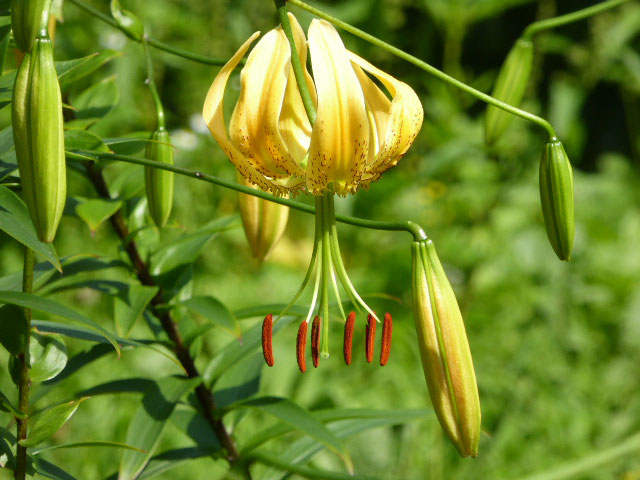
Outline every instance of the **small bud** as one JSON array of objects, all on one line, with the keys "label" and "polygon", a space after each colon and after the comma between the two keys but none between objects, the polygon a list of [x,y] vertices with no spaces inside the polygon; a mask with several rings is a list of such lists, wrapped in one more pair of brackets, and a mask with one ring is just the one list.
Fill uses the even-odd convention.
[{"label": "small bud", "polygon": [[120,4],[120,0],[111,0],[110,8],[113,17],[120,28],[125,32],[127,36],[136,41],[141,41],[144,35],[144,27],[138,18],[131,12],[127,10],[122,10]]},{"label": "small bud", "polygon": [[574,237],[574,198],[572,168],[567,155],[561,142],[554,138],[550,142],[546,143],[540,163],[539,174],[539,181],[542,211],[548,238],[556,254],[562,260],[567,262],[570,258]]},{"label": "small bud", "polygon": [[51,5],[51,0],[11,0],[11,24],[16,44],[21,51],[27,53],[31,52],[37,36],[40,31],[48,27],[49,12]]},{"label": "small bud", "polygon": [[424,373],[432,403],[438,419],[443,429],[463,457],[477,456],[481,421],[480,404],[471,354],[461,314],[453,291],[431,241],[413,243],[412,248],[413,265],[412,284],[414,318]]},{"label": "small bud", "polygon": [[[528,84],[532,72],[534,48],[532,43],[529,39],[519,38],[510,51],[497,77],[492,96],[497,99],[516,107],[520,105]],[[489,105],[486,112],[485,123],[485,139],[487,144],[493,144],[506,129],[513,118],[513,115],[497,107]]]},{"label": "small bud", "polygon": [[[287,224],[289,212],[289,208],[283,205],[277,204],[254,196],[238,193],[238,199],[241,216],[246,237],[254,257],[261,261],[264,260],[283,235]],[[258,189],[240,175],[238,175],[238,183]]]},{"label": "small bud", "polygon": [[[159,227],[163,227],[166,223],[172,210],[174,189],[174,173],[169,171],[151,167],[145,167],[145,183],[149,212],[155,224]],[[170,142],[170,138],[169,134],[164,127],[160,127],[153,134],[146,148],[146,156],[148,159],[171,165],[174,165],[173,154],[173,148]]]},{"label": "small bud", "polygon": [[62,108],[60,89],[53,59],[51,41],[47,38],[36,38],[31,53],[26,54],[17,72],[13,91],[12,110],[12,121],[14,142],[21,182],[23,198],[26,204],[40,240],[49,243],[53,241],[61,218],[66,200],[66,176]]}]

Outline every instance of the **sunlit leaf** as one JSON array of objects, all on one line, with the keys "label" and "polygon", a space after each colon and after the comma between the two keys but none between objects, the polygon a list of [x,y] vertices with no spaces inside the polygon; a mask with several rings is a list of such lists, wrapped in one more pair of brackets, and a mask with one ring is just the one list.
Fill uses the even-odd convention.
[{"label": "sunlit leaf", "polygon": [[154,384],[145,394],[141,403],[130,422],[125,443],[135,446],[146,451],[146,454],[130,451],[124,451],[120,464],[119,480],[135,479],[149,461],[157,446],[167,421],[171,415],[176,404],[181,397],[193,389],[201,382],[200,378],[190,379],[167,377]]},{"label": "sunlit leaf", "polygon": [[75,214],[79,217],[86,223],[92,233],[96,231],[101,224],[109,218],[123,206],[122,202],[117,200],[94,198],[89,199],[87,198],[75,197],[78,203],[75,206]]},{"label": "sunlit leaf", "polygon": [[68,359],[66,347],[62,338],[60,335],[52,334],[42,335],[32,332],[29,346],[31,371],[30,372],[30,379],[34,382],[40,382],[48,380],[58,375],[65,367]]},{"label": "sunlit leaf", "polygon": [[241,332],[239,326],[235,317],[224,304],[214,297],[208,296],[195,296],[182,302],[182,304],[191,310],[201,315],[210,322],[223,327],[231,331],[237,336],[241,336]]},{"label": "sunlit leaf", "polygon": [[76,119],[65,123],[65,127],[69,128],[84,129],[92,125],[109,113],[119,101],[119,91],[113,76],[91,86],[84,91],[73,100],[72,105],[76,110]]},{"label": "sunlit leaf", "polygon": [[114,317],[116,329],[119,335],[126,337],[128,336],[136,320],[143,312],[158,291],[158,287],[152,287],[134,284],[129,284],[127,288],[121,291],[114,298]]},{"label": "sunlit leaf", "polygon": [[47,298],[42,298],[37,295],[20,292],[16,292],[0,291],[0,302],[9,303],[27,308],[61,317],[67,320],[84,325],[92,330],[98,332],[103,336],[111,343],[118,353],[120,352],[119,346],[113,335],[106,330],[83,315],[59,303]]},{"label": "sunlit leaf", "polygon": [[44,243],[39,241],[35,230],[25,204],[18,196],[6,187],[0,186],[0,215],[0,229],[5,232],[19,242],[33,250],[44,257],[55,267],[61,271],[61,266],[54,248],[52,244]]},{"label": "sunlit leaf", "polygon": [[86,150],[100,152],[109,152],[109,150],[100,137],[90,131],[84,130],[69,130],[65,132],[65,148],[67,151]]},{"label": "sunlit leaf", "polygon": [[37,455],[43,452],[60,449],[86,448],[89,447],[102,447],[122,449],[133,450],[141,453],[145,453],[144,451],[132,446],[122,443],[110,441],[84,441],[80,442],[76,442],[58,445],[37,449],[31,452],[32,455]]},{"label": "sunlit leaf", "polygon": [[123,54],[121,52],[110,50],[96,53],[80,58],[71,60],[54,62],[58,75],[60,85],[63,89],[74,82],[89,75],[113,59]]},{"label": "sunlit leaf", "polygon": [[19,441],[20,445],[27,447],[33,447],[48,439],[56,433],[71,417],[75,412],[82,400],[75,400],[55,406],[46,409],[29,418],[29,429],[27,439]]}]

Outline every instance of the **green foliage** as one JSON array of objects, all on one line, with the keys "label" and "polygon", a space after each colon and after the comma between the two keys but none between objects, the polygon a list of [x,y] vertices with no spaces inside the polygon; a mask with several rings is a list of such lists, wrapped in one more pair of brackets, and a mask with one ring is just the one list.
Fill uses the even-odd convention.
[{"label": "green foliage", "polygon": [[[364,317],[357,318],[353,365],[345,367],[340,356],[342,325],[331,321],[331,358],[301,375],[295,362],[295,337],[306,297],[274,326],[275,367],[266,368],[260,350],[262,316],[281,311],[301,281],[312,250],[313,217],[292,211],[287,232],[264,266],[256,265],[240,229],[234,192],[176,174],[173,212],[163,230],[153,224],[144,195],[144,167],[108,160],[66,159],[69,197],[54,246],[39,242],[21,195],[9,110],[17,65],[5,23],[0,22],[0,324],[0,463],[0,479],[16,466],[15,418],[28,417],[28,471],[38,478],[68,479],[119,478],[157,479],[241,478],[248,463],[254,479],[315,478],[442,479],[500,478],[611,480],[639,475],[640,256],[637,245],[640,228],[640,5],[631,2],[594,18],[536,35],[531,77],[521,107],[552,122],[574,166],[576,239],[570,263],[559,262],[547,240],[538,189],[538,163],[545,140],[534,127],[516,118],[492,147],[484,144],[485,105],[353,36],[342,34],[346,46],[413,87],[424,103],[424,128],[403,160],[368,190],[337,202],[338,213],[378,220],[412,220],[420,223],[435,244],[460,304],[475,365],[482,409],[482,431],[478,458],[463,461],[444,438],[428,400],[411,314],[411,250],[407,234],[339,226],[345,262],[360,292],[376,311],[394,314],[394,340],[389,364],[384,368],[364,363]],[[78,6],[81,0],[67,0],[55,34],[55,64],[63,95],[66,149],[86,158],[99,151],[142,157],[158,119],[148,87],[140,38],[207,57],[228,58],[252,32],[272,29],[277,19],[273,3],[255,0],[168,0],[115,2],[115,20],[106,2],[89,2],[111,25]],[[489,93],[509,49],[531,21],[584,7],[581,1],[486,0],[426,1],[335,0],[313,4]],[[151,50],[177,165],[234,180],[236,173],[201,121],[202,102],[219,67],[191,61],[159,48]],[[25,347],[24,309],[32,309],[30,349],[33,381],[28,408],[22,412],[9,367]],[[37,253],[32,294],[21,292],[24,245]],[[242,461],[231,467],[215,426],[219,419],[231,434]],[[210,388],[216,403],[215,419],[208,418],[200,393]],[[183,342],[180,350],[166,320],[170,317]],[[292,8],[305,27],[312,16]],[[8,2],[0,2],[0,15],[8,15]],[[229,83],[237,92],[239,80],[233,75]]]}]

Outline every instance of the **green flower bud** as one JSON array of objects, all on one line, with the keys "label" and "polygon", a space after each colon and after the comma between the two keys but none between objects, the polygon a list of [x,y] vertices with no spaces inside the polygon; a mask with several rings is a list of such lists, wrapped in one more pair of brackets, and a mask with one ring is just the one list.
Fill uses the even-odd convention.
[{"label": "green flower bud", "polygon": [[[151,167],[145,167],[145,179],[146,193],[149,211],[154,222],[159,227],[163,227],[166,223],[170,215],[173,203],[174,183],[174,173],[169,171],[164,170]],[[170,135],[164,127],[159,127],[153,134],[146,148],[146,158],[170,165],[174,165],[173,154],[173,148],[170,142]]]},{"label": "green flower bud", "polygon": [[42,242],[52,242],[62,215],[66,199],[66,179],[62,106],[59,84],[53,60],[51,41],[47,38],[37,38],[31,53],[26,54],[18,70],[14,86],[12,105],[12,120],[14,141],[21,182],[23,196],[39,238]]},{"label": "green flower bud", "polygon": [[11,0],[11,21],[14,37],[17,45],[20,50],[26,53],[31,52],[33,46],[39,31],[47,28],[48,24],[49,12],[51,5],[51,0]]},{"label": "green flower bud", "polygon": [[[281,238],[286,228],[289,212],[289,208],[283,205],[278,204],[253,196],[239,193],[238,196],[239,205],[245,234],[251,249],[253,256],[262,262]],[[238,175],[238,183],[256,188],[240,175]]]},{"label": "green flower bud", "polygon": [[[529,39],[519,38],[510,51],[498,75],[492,96],[497,99],[516,107],[520,105],[531,75],[533,60],[533,44]],[[486,112],[485,121],[485,139],[487,144],[493,144],[502,134],[513,119],[513,115],[495,106],[489,105]]]},{"label": "green flower bud", "polygon": [[564,261],[568,261],[571,254],[574,238],[574,198],[572,168],[562,143],[555,138],[546,143],[540,163],[539,176],[541,203],[544,220],[548,238],[557,256]]},{"label": "green flower bud", "polygon": [[144,28],[142,24],[135,14],[127,10],[123,10],[121,9],[119,0],[111,0],[110,8],[113,17],[120,28],[125,32],[127,36],[136,41],[141,41],[144,35]]},{"label": "green flower bud", "polygon": [[454,293],[436,253],[433,243],[429,240],[425,242],[414,242],[412,246],[413,267],[412,286],[414,318],[424,373],[433,406],[441,426],[457,449],[462,457],[477,456],[481,422],[481,415],[478,392],[472,359],[463,321]]}]

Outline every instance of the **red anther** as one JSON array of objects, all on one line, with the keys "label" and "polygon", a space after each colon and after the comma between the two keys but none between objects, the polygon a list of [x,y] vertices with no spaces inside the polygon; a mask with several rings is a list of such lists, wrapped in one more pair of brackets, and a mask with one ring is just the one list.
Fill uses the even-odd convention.
[{"label": "red anther", "polygon": [[306,346],[307,333],[308,325],[306,321],[304,321],[300,324],[297,336],[296,353],[297,361],[299,368],[302,373],[306,372],[306,358],[305,354]]},{"label": "red anther", "polygon": [[317,368],[319,363],[319,348],[320,330],[321,320],[319,316],[316,316],[313,321],[312,326],[311,339],[312,359],[314,367]]},{"label": "red anther", "polygon": [[349,314],[345,324],[344,333],[344,341],[343,348],[344,358],[346,365],[350,365],[352,357],[352,344],[354,328],[356,316],[355,312],[351,311]]},{"label": "red anther", "polygon": [[381,366],[385,366],[389,359],[391,345],[392,335],[393,323],[391,315],[387,312],[385,314],[383,326],[381,345],[380,364]]},{"label": "red anther", "polygon": [[262,331],[262,347],[264,358],[268,366],[271,367],[274,365],[274,358],[273,354],[272,341],[273,319],[272,314],[268,314],[265,318],[263,322]]},{"label": "red anther", "polygon": [[372,363],[374,352],[374,346],[376,330],[376,321],[374,317],[369,313],[366,329],[366,338],[365,345],[366,359],[368,363]]}]

